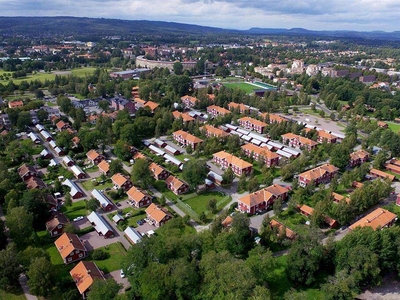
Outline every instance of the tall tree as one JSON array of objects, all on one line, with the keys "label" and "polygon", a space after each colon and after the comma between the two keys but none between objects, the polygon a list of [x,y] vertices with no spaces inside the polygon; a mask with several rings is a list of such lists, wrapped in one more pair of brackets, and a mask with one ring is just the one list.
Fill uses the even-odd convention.
[{"label": "tall tree", "polygon": [[146,188],[154,182],[154,178],[152,176],[151,170],[149,169],[150,163],[147,159],[137,159],[134,164],[132,168],[131,175],[132,182],[142,188]]},{"label": "tall tree", "polygon": [[5,290],[9,290],[20,285],[18,280],[21,270],[20,265],[17,258],[17,249],[15,243],[9,243],[7,247],[0,252],[0,288]]},{"label": "tall tree", "polygon": [[9,229],[10,237],[18,246],[22,248],[26,245],[30,244],[34,233],[33,226],[33,216],[30,212],[29,214],[24,207],[17,207],[10,210],[7,215],[6,220],[6,224]]},{"label": "tall tree", "polygon": [[28,285],[32,294],[45,297],[49,295],[54,287],[54,282],[53,284],[54,276],[54,268],[50,261],[44,257],[40,257],[34,259],[32,263],[31,263],[27,272],[28,280]]},{"label": "tall tree", "polygon": [[198,185],[204,183],[204,181],[208,172],[208,170],[206,166],[206,161],[202,160],[191,159],[184,164],[182,175],[183,179],[188,183],[191,189],[196,190],[197,190]]},{"label": "tall tree", "polygon": [[88,294],[88,300],[102,300],[115,299],[116,296],[121,287],[114,279],[111,278],[106,280],[95,279]]}]

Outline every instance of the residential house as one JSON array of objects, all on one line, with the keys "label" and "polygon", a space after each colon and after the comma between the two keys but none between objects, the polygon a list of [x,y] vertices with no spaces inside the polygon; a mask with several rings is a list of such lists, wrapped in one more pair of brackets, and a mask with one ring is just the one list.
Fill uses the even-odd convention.
[{"label": "residential house", "polygon": [[16,108],[23,107],[24,105],[23,101],[19,100],[15,100],[17,101],[9,101],[8,103],[8,107],[14,109],[12,108]]},{"label": "residential house", "polygon": [[235,175],[240,176],[243,174],[248,175],[252,172],[252,164],[249,163],[231,154],[224,151],[220,151],[220,152],[213,154],[213,162],[219,165],[222,169],[226,169],[231,168],[233,172]]},{"label": "residential house", "polygon": [[395,175],[390,174],[373,168],[373,169],[370,170],[370,174],[376,177],[378,177],[382,179],[389,178],[390,181],[394,181],[395,179]]},{"label": "residential house", "polygon": [[182,103],[185,105],[185,108],[189,109],[194,107],[197,103],[199,100],[197,98],[187,95],[183,96],[181,98]]},{"label": "residential house", "polygon": [[253,144],[249,143],[247,144],[246,144],[241,147],[244,152],[246,156],[251,157],[256,160],[260,159],[259,158],[259,157],[263,157],[265,164],[267,167],[276,166],[279,164],[279,160],[280,156],[276,153],[271,151],[267,148],[259,147]]},{"label": "residential house", "polygon": [[136,231],[133,227],[129,226],[124,230],[124,233],[128,239],[132,244],[136,244],[140,242],[142,239],[142,237],[140,233]]},{"label": "residential house", "polygon": [[148,101],[146,102],[144,107],[148,107],[150,109],[151,113],[153,113],[154,114],[156,110],[159,106],[159,104],[155,102],[151,101]]},{"label": "residential house", "polygon": [[105,238],[110,238],[115,236],[114,232],[112,228],[108,223],[103,216],[101,216],[96,212],[92,212],[91,214],[86,217],[89,221],[94,227],[98,235],[102,236]]},{"label": "residential house", "polygon": [[[307,217],[309,217],[313,214],[314,210],[314,209],[306,205],[301,205],[303,206],[299,207],[300,213]],[[328,225],[331,228],[335,228],[338,226],[338,222],[330,217],[326,215],[323,215],[324,219],[324,223]]]},{"label": "residential house", "polygon": [[333,177],[337,175],[339,169],[336,167],[330,164],[325,164],[305,172],[299,174],[298,179],[300,186],[304,187],[308,185],[313,181],[316,185],[329,183]]},{"label": "residential house", "polygon": [[40,139],[35,133],[31,132],[28,135],[28,136],[32,141],[33,142],[36,144],[40,144],[41,140]]},{"label": "residential house", "polygon": [[294,148],[306,148],[306,149],[311,151],[313,149],[317,147],[318,143],[310,139],[292,133],[289,133],[282,135],[282,142]]},{"label": "residential house", "polygon": [[29,189],[42,189],[46,188],[46,185],[42,179],[37,177],[32,177],[25,181],[28,190]]},{"label": "residential house", "polygon": [[361,165],[366,162],[367,162],[369,158],[369,154],[367,151],[360,149],[360,150],[353,152],[350,155],[350,161],[349,163],[350,167],[355,167]]},{"label": "residential house", "polygon": [[391,226],[395,223],[398,218],[397,215],[385,209],[381,208],[378,208],[366,216],[362,218],[350,226],[349,227],[350,230],[354,230],[358,227],[370,227],[376,230],[379,228],[381,229],[386,228]]},{"label": "residential house", "polygon": [[67,130],[65,129],[70,128],[70,125],[69,124],[64,122],[64,121],[61,120],[57,122],[56,126],[58,130],[58,131]]},{"label": "residential house", "polygon": [[270,221],[270,224],[271,228],[276,228],[278,233],[278,236],[284,229],[286,238],[290,240],[294,240],[295,239],[297,235],[294,231],[287,227],[285,225],[278,221],[273,219],[273,220]]},{"label": "residential house", "polygon": [[387,170],[394,173],[399,174],[400,174],[400,166],[393,164],[388,163],[390,164],[385,164],[385,166],[386,170]]},{"label": "residential house", "polygon": [[64,233],[64,229],[65,227],[69,222],[65,215],[59,212],[52,211],[50,220],[46,222],[46,229],[50,234],[51,237],[55,237],[60,235]]},{"label": "residential house", "polygon": [[123,221],[124,221],[124,217],[118,213],[112,217],[112,220],[117,224],[118,224]]},{"label": "residential house", "polygon": [[93,165],[98,165],[101,161],[105,160],[105,156],[101,154],[99,154],[96,150],[92,149],[86,154],[87,157]]},{"label": "residential house", "polygon": [[165,180],[170,174],[169,172],[159,165],[153,162],[152,162],[149,167],[150,170],[153,176],[156,180]]},{"label": "residential house", "polygon": [[52,158],[52,154],[46,149],[43,149],[40,154],[43,159],[48,159]]},{"label": "residential house", "polygon": [[70,274],[77,287],[77,288],[83,299],[86,299],[91,286],[95,280],[105,280],[104,274],[99,269],[95,263],[90,261],[80,261],[70,272]]},{"label": "residential house", "polygon": [[64,264],[67,264],[75,262],[84,258],[88,255],[88,252],[82,241],[78,235],[70,233],[63,233],[54,243],[63,260]]},{"label": "residential house", "polygon": [[373,83],[376,79],[376,76],[374,75],[367,75],[365,76],[361,76],[359,79],[359,81],[363,82],[361,83],[369,84]]},{"label": "residential house", "polygon": [[59,207],[58,199],[57,201],[54,196],[48,193],[44,195],[44,197],[49,209],[52,210],[57,210]]},{"label": "residential house", "polygon": [[239,211],[250,214],[254,214],[259,211],[266,210],[264,209],[270,208],[277,199],[281,199],[283,201],[287,199],[288,195],[288,191],[286,188],[276,184],[270,186],[244,196],[238,199],[238,207]]},{"label": "residential house", "polygon": [[220,129],[210,125],[205,125],[200,128],[200,131],[204,131],[206,136],[209,137],[214,137],[223,138],[229,136],[229,134],[223,130]]},{"label": "residential house", "polygon": [[159,227],[163,225],[174,216],[166,209],[153,203],[146,209],[146,213],[147,217],[154,226]]},{"label": "residential house", "polygon": [[32,166],[25,164],[24,164],[18,168],[17,171],[20,177],[23,181],[26,181],[32,177],[34,177],[38,176],[38,173],[36,169]]},{"label": "residential house", "polygon": [[86,178],[86,174],[85,173],[79,166],[75,165],[72,165],[74,166],[70,166],[72,167],[70,168],[74,175],[77,179],[82,179]]},{"label": "residential house", "polygon": [[260,113],[260,116],[264,119],[267,124],[275,123],[279,123],[286,122],[287,120],[279,115],[278,114],[268,113]]},{"label": "residential house", "polygon": [[40,131],[40,133],[44,139],[48,142],[52,141],[53,140],[52,135],[45,130],[41,130],[43,131]]},{"label": "residential house", "polygon": [[135,103],[131,101],[121,97],[116,97],[111,99],[111,106],[117,111],[127,109],[130,114],[134,114],[136,110]]},{"label": "residential house", "polygon": [[194,118],[187,113],[188,112],[182,113],[178,111],[173,111],[172,114],[175,120],[176,119],[182,118],[183,123],[186,124],[190,123],[195,121],[195,118]]},{"label": "residential house", "polygon": [[189,190],[189,186],[178,178],[172,175],[170,175],[165,181],[167,188],[173,192],[174,194],[179,195],[185,193]]},{"label": "residential house", "polygon": [[150,205],[152,203],[152,199],[153,197],[146,192],[139,189],[134,186],[132,186],[127,192],[128,197],[131,201],[133,206],[137,208],[145,207]]},{"label": "residential house", "polygon": [[69,167],[73,166],[75,163],[71,157],[69,156],[64,156],[62,160],[65,165]]},{"label": "residential house", "polygon": [[119,188],[118,189],[122,188],[125,191],[129,190],[132,186],[132,183],[129,177],[126,176],[121,174],[122,173],[115,173],[111,178],[112,181],[115,187]]},{"label": "residential house", "polygon": [[221,223],[222,226],[226,228],[231,227],[231,225],[233,221],[233,220],[232,216],[228,215]]},{"label": "residential house", "polygon": [[326,131],[322,130],[318,130],[317,132],[318,134],[317,141],[318,143],[322,143],[325,142],[329,144],[330,143],[336,143],[337,141],[337,137],[334,135]]},{"label": "residential house", "polygon": [[245,128],[251,130],[255,131],[259,133],[264,133],[265,130],[268,125],[268,124],[262,121],[249,117],[244,117],[238,120],[240,125]]},{"label": "residential house", "polygon": [[388,124],[387,123],[382,121],[378,121],[377,123],[378,127],[383,128],[388,128]]},{"label": "residential house", "polygon": [[114,207],[114,205],[103,193],[96,189],[94,189],[91,193],[94,198],[99,202],[101,208],[105,211],[109,211],[113,209]]},{"label": "residential house", "polygon": [[99,170],[101,173],[107,176],[109,175],[109,167],[110,167],[109,163],[105,160],[102,161],[98,164]]},{"label": "residential house", "polygon": [[344,196],[334,192],[332,192],[332,198],[335,203],[339,203],[344,200],[345,201],[348,203],[350,203],[350,198]]},{"label": "residential house", "polygon": [[182,130],[178,130],[173,133],[173,136],[174,140],[184,147],[191,146],[193,150],[195,150],[199,144],[203,142],[203,140],[186,132]]},{"label": "residential house", "polygon": [[228,109],[232,111],[233,110],[239,110],[239,113],[242,114],[249,114],[250,110],[250,108],[242,103],[240,103],[230,102],[228,105]]},{"label": "residential house", "polygon": [[224,116],[231,113],[231,111],[219,106],[215,105],[212,105],[207,107],[207,113],[212,116],[215,117]]},{"label": "residential house", "polygon": [[78,186],[76,183],[69,179],[66,179],[63,183],[62,181],[62,185],[68,186],[70,189],[70,194],[72,199],[77,199],[81,198],[85,196],[83,192]]}]

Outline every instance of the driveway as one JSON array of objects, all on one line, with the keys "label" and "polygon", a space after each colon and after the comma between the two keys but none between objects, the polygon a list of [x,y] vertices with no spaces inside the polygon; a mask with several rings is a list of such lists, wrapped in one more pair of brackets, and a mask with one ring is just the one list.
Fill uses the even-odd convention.
[{"label": "driveway", "polygon": [[224,173],[224,171],[222,170],[217,166],[210,161],[207,161],[207,165],[210,167],[210,171],[212,171],[217,174],[222,176]]},{"label": "driveway", "polygon": [[105,278],[107,279],[109,278],[113,278],[118,284],[122,284],[124,286],[120,289],[119,294],[123,294],[126,288],[130,287],[130,285],[127,277],[123,278],[121,278],[120,274],[120,270],[118,270],[105,274]]},{"label": "driveway", "polygon": [[155,231],[157,228],[157,227],[146,222],[144,223],[142,224],[144,225],[141,225],[135,228],[135,230],[141,234],[145,234],[151,230]]},{"label": "driveway", "polygon": [[81,240],[83,240],[84,244],[88,251],[90,251],[115,243],[119,241],[121,236],[114,236],[116,237],[106,239],[101,236],[98,235],[96,231],[93,231],[81,236]]},{"label": "driveway", "polygon": [[72,223],[75,228],[80,230],[88,227],[91,226],[91,225],[86,216],[83,216],[85,217],[82,220],[78,221],[72,221]]}]

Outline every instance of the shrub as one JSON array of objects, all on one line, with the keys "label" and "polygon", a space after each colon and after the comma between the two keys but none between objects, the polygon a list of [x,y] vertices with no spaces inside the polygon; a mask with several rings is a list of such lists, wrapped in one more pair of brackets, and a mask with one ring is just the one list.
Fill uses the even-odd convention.
[{"label": "shrub", "polygon": [[108,256],[109,256],[107,252],[106,252],[101,249],[98,249],[94,250],[92,254],[92,258],[95,260],[104,260],[108,258]]}]

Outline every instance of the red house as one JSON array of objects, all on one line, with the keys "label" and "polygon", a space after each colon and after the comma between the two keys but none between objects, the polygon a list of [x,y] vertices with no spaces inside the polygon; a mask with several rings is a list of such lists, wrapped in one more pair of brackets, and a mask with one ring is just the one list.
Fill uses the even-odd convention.
[{"label": "red house", "polygon": [[311,150],[317,147],[318,143],[310,139],[292,133],[288,133],[281,136],[282,138],[282,142],[294,148],[307,148],[305,149]]},{"label": "red house", "polygon": [[110,167],[109,163],[105,160],[102,161],[98,164],[99,170],[101,173],[107,176],[109,175],[109,167]]},{"label": "red house", "polygon": [[134,186],[133,186],[128,190],[127,194],[132,203],[132,205],[138,208],[149,206],[152,202],[152,196],[151,196],[145,192],[139,189]]},{"label": "red house", "polygon": [[159,165],[153,162],[152,162],[149,167],[149,168],[152,173],[153,177],[157,180],[165,180],[170,174],[169,172]]},{"label": "red house", "polygon": [[214,162],[222,167],[221,168],[225,170],[226,169],[231,168],[234,174],[238,176],[241,176],[242,174],[249,175],[252,171],[252,164],[249,163],[235,156],[224,151],[220,151],[220,152],[213,154],[213,162]]},{"label": "red house", "polygon": [[203,142],[203,140],[186,132],[182,130],[178,130],[173,133],[173,136],[174,140],[184,147],[191,145],[192,149],[195,150],[199,144]]},{"label": "red house", "polygon": [[366,151],[361,149],[359,150],[354,152],[350,154],[350,160],[349,164],[351,168],[352,167],[358,166],[368,161],[369,157],[369,153]]},{"label": "red house", "polygon": [[317,185],[321,184],[321,183],[325,184],[330,182],[333,177],[337,174],[339,169],[332,165],[328,164],[324,164],[311,170],[301,173],[298,178],[299,184],[300,186],[304,187],[308,185],[312,182],[313,182]]},{"label": "red house", "polygon": [[123,175],[120,173],[115,173],[111,178],[112,181],[115,187],[116,186],[119,190],[121,187],[125,191],[129,190],[132,186],[132,182],[131,181],[128,177]]},{"label": "red house", "polygon": [[228,115],[226,114],[231,114],[231,111],[226,109],[225,108],[214,105],[212,105],[207,107],[207,113],[214,117],[223,116]]},{"label": "red house", "polygon": [[209,137],[214,137],[223,138],[229,136],[229,134],[223,130],[210,125],[205,125],[200,128],[200,131],[204,131],[206,136]]},{"label": "red house", "polygon": [[173,217],[171,213],[166,209],[153,203],[146,209],[146,213],[147,217],[154,226],[159,227],[166,223],[169,220]]},{"label": "red house", "polygon": [[95,280],[105,280],[104,274],[99,269],[95,263],[90,261],[80,261],[70,272],[70,274],[77,287],[77,288],[83,299],[86,299],[91,286]]},{"label": "red house", "polygon": [[230,102],[228,105],[228,109],[231,110],[239,110],[240,114],[248,114],[250,112],[250,108],[247,106],[241,103]]},{"label": "red house", "polygon": [[246,144],[241,147],[244,152],[246,156],[254,158],[256,160],[260,159],[258,158],[262,156],[267,167],[276,166],[279,164],[279,156],[277,153],[273,152],[266,148],[259,147],[253,144],[249,143],[247,144]]},{"label": "red house", "polygon": [[22,180],[25,181],[29,180],[32,177],[36,177],[38,174],[36,169],[32,166],[26,165],[28,164],[24,164],[18,168],[17,171]]},{"label": "red house", "polygon": [[46,223],[46,229],[50,234],[51,237],[55,237],[60,235],[64,233],[64,228],[69,222],[65,215],[59,212],[52,212],[52,214],[51,219],[47,222]]},{"label": "red house", "polygon": [[66,123],[61,120],[58,122],[57,122],[56,126],[59,131],[66,130],[64,129],[70,128],[70,125]]},{"label": "red house", "polygon": [[173,192],[174,194],[179,195],[185,193],[189,190],[189,186],[187,184],[176,177],[172,175],[170,175],[165,181],[167,188]]},{"label": "red house", "polygon": [[242,212],[250,214],[254,214],[258,211],[266,209],[271,207],[275,201],[275,200],[280,199],[283,201],[287,199],[288,195],[288,190],[280,185],[275,184],[268,187],[242,197],[238,201],[238,209]]},{"label": "red house", "polygon": [[76,234],[67,233],[63,233],[54,243],[63,260],[65,264],[69,264],[82,259],[87,256],[88,252],[82,241]]},{"label": "red house", "polygon": [[101,154],[99,154],[96,150],[92,149],[86,154],[86,155],[88,159],[89,159],[92,164],[97,165],[102,161],[105,160],[105,156]]},{"label": "red house", "polygon": [[181,99],[182,103],[184,104],[187,109],[193,108],[193,107],[197,104],[198,100],[197,98],[191,96],[185,95],[186,96],[182,96]]}]

